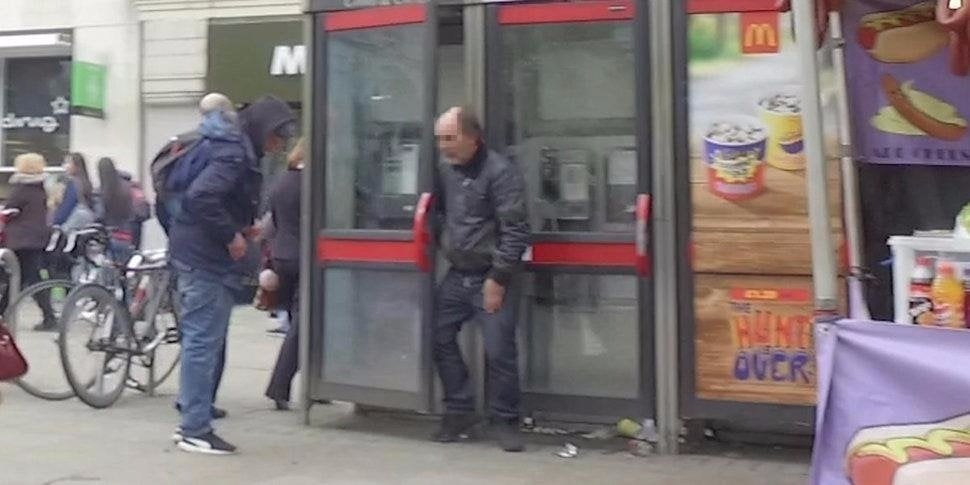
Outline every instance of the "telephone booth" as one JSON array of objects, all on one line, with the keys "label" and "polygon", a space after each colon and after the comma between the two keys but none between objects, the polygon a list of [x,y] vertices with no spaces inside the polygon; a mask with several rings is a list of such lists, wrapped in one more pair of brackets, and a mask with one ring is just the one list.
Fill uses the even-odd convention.
[{"label": "telephone booth", "polygon": [[653,404],[651,274],[647,240],[650,172],[646,46],[634,33],[643,16],[632,1],[442,4],[424,3],[348,9],[325,2],[313,3],[313,107],[314,159],[312,191],[314,256],[309,363],[309,397],[428,412],[435,410],[435,389],[429,345],[434,279],[442,268],[426,221],[437,155],[432,129],[438,113],[455,104],[474,106],[485,121],[488,146],[515,160],[527,179],[530,221],[535,234],[517,300],[520,316],[520,348],[525,414],[611,421],[623,416],[650,416]]},{"label": "telephone booth", "polygon": [[[611,423],[620,418],[748,419],[784,425],[811,420],[811,406],[789,401],[774,405],[764,398],[755,404],[696,396],[695,342],[702,338],[694,324],[694,287],[690,216],[697,203],[692,199],[687,106],[686,36],[658,33],[656,28],[687,29],[687,7],[703,13],[774,9],[775,2],[758,0],[673,2],[662,7],[640,0],[535,1],[436,1],[307,0],[306,36],[310,58],[305,95],[313,156],[305,186],[305,305],[303,361],[308,403],[327,399],[423,413],[438,413],[439,390],[431,359],[434,284],[445,268],[429,226],[434,172],[439,161],[433,130],[436,116],[452,105],[471,106],[483,120],[488,146],[513,160],[525,176],[533,238],[516,295],[524,416],[566,422]],[[483,359],[473,330],[467,332],[466,358],[484,393]],[[651,18],[659,9],[670,18]],[[659,399],[658,389],[674,389]]]}]

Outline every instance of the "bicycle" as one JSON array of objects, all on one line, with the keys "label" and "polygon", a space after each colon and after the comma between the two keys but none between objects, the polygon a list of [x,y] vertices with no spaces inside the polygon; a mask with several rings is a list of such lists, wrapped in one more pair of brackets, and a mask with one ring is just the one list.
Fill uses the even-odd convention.
[{"label": "bicycle", "polygon": [[[106,245],[94,261],[101,269],[102,281],[87,282],[74,289],[65,301],[60,320],[59,350],[64,372],[75,394],[90,407],[105,408],[114,404],[128,386],[151,395],[163,381],[172,374],[180,358],[180,351],[170,349],[179,343],[177,299],[175,295],[174,280],[165,251],[139,252],[123,268],[106,257]],[[142,382],[131,372],[133,359],[147,374]],[[95,356],[93,367],[84,365],[84,356]],[[175,353],[168,363],[163,357],[166,352]]]},{"label": "bicycle", "polygon": [[64,375],[60,358],[58,327],[49,328],[39,324],[45,320],[44,312],[38,302],[45,298],[49,300],[55,321],[59,322],[63,303],[80,281],[96,280],[101,278],[93,259],[98,247],[107,244],[107,233],[100,227],[90,227],[67,236],[55,228],[46,251],[52,261],[60,264],[62,260],[70,260],[68,272],[72,278],[61,277],[60,271],[53,272],[49,270],[47,279],[24,288],[4,311],[4,319],[8,327],[18,339],[18,343],[30,362],[30,371],[14,382],[30,395],[47,400],[66,400],[76,395]]}]

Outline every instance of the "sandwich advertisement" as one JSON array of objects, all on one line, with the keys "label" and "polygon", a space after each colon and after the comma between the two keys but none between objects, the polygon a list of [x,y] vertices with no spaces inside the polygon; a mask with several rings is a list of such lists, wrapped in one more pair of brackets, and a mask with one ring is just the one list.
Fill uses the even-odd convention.
[{"label": "sandwich advertisement", "polygon": [[868,162],[886,164],[970,165],[970,135],[967,121],[970,116],[970,79],[958,61],[960,45],[951,44],[951,32],[937,18],[937,1],[893,0],[860,0],[843,3],[845,24],[847,81],[855,131],[857,154]]},{"label": "sandwich advertisement", "polygon": [[832,325],[819,326],[816,330],[819,383],[816,432],[811,481],[812,485],[961,485],[970,483],[970,386],[970,368],[967,364],[967,350],[970,346],[970,332],[965,330],[901,325],[877,322],[847,321]]}]

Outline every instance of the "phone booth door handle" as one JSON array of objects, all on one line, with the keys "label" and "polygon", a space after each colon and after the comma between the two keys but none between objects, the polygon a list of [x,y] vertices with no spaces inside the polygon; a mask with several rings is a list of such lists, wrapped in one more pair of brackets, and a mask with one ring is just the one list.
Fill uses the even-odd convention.
[{"label": "phone booth door handle", "polygon": [[419,270],[426,273],[430,272],[432,267],[430,250],[431,238],[429,219],[434,197],[429,193],[422,193],[419,199],[414,215],[413,232],[414,248],[416,252],[415,257],[416,264]]},{"label": "phone booth door handle", "polygon": [[635,213],[636,218],[635,235],[636,257],[636,271],[639,277],[650,277],[652,270],[649,239],[649,226],[652,209],[652,200],[650,194],[640,194],[637,196]]}]

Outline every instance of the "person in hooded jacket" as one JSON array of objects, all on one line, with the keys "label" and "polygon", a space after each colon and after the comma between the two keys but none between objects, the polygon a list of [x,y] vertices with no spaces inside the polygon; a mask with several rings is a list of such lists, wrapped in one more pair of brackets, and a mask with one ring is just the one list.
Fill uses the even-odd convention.
[{"label": "person in hooded jacket", "polygon": [[[47,267],[45,249],[49,242],[50,232],[48,224],[47,194],[44,187],[46,162],[42,155],[34,153],[26,153],[15,157],[15,173],[10,177],[11,191],[4,207],[19,209],[20,213],[6,224],[5,230],[6,247],[15,253],[21,266],[22,274],[22,286],[26,287],[42,280],[41,272]],[[57,327],[57,323],[48,292],[40,292],[34,297],[43,314],[43,320],[34,329],[40,331],[54,331]]]},{"label": "person in hooded jacket", "polygon": [[180,449],[190,452],[221,455],[234,453],[237,448],[215,434],[212,425],[214,406],[214,391],[221,376],[229,321],[241,283],[237,263],[245,257],[248,249],[247,237],[253,235],[252,227],[257,214],[262,179],[258,163],[265,154],[281,152],[296,131],[296,121],[290,106],[277,98],[267,95],[239,112],[239,129],[220,130],[203,122],[201,129],[205,140],[200,155],[205,166],[192,181],[184,194],[180,213],[172,219],[169,237],[169,253],[178,275],[178,291],[181,304],[181,334],[182,356],[178,405],[182,421],[174,436]]}]

